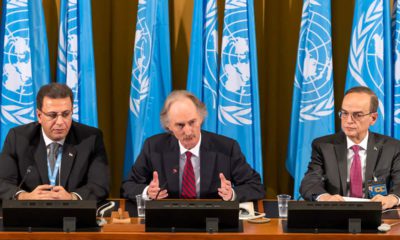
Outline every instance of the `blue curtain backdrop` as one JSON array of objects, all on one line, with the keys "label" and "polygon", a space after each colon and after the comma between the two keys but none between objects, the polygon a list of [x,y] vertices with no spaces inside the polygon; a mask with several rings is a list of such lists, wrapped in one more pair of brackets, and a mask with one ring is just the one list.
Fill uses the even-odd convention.
[{"label": "blue curtain backdrop", "polygon": [[35,101],[37,92],[42,85],[49,83],[49,64],[47,43],[46,28],[41,0],[20,0],[14,1],[8,0],[3,2],[0,44],[0,52],[2,79],[0,104],[1,106],[0,148],[2,148],[5,138],[10,128],[31,122],[36,120],[36,105]]},{"label": "blue curtain backdrop", "polygon": [[288,151],[286,165],[288,171],[294,179],[294,199],[299,199],[299,188],[311,158],[311,144],[314,139],[321,136],[330,134],[335,132],[334,119],[335,119],[334,106],[334,101],[332,53],[331,22],[331,4],[330,0],[304,0],[301,23],[294,85],[293,89],[292,108]]},{"label": "blue curtain backdrop", "polygon": [[128,124],[126,139],[124,170],[124,178],[128,174],[137,156],[141,150],[143,142],[146,138],[155,134],[163,132],[159,119],[161,110],[166,97],[171,92],[171,69],[170,50],[169,17],[168,1],[150,0],[145,1],[139,1],[137,19],[134,49],[129,105]]},{"label": "blue curtain backdrop", "polygon": [[192,25],[190,52],[189,65],[187,83],[187,90],[196,95],[207,106],[208,115],[202,126],[203,129],[208,131],[215,132],[217,131],[217,116],[218,70],[218,41],[217,0],[195,0]]},{"label": "blue curtain backdrop", "polygon": [[98,126],[96,87],[96,83],[94,57],[91,12],[91,1],[83,0],[61,0],[60,11],[59,39],[57,65],[57,81],[68,85],[72,90],[74,95],[73,108],[73,120],[85,124],[95,127]]},{"label": "blue curtain backdrop", "polygon": [[400,1],[395,0],[393,8],[393,25],[392,23],[393,29],[393,59],[392,57],[393,63],[393,120],[393,137],[400,140]]},{"label": "blue curtain backdrop", "polygon": [[377,95],[379,99],[378,119],[374,126],[370,128],[372,131],[387,135],[392,135],[392,107],[393,103],[392,94],[392,66],[391,37],[390,0],[356,0],[355,7],[348,65],[348,69],[345,88],[347,90],[355,86],[366,86],[373,90]]},{"label": "blue curtain backdrop", "polygon": [[263,177],[263,170],[261,144],[261,134],[259,104],[256,38],[254,16],[254,4],[253,0],[226,0],[225,7],[222,40],[218,95],[218,120],[217,133],[225,135],[234,139],[239,143],[248,163]]}]

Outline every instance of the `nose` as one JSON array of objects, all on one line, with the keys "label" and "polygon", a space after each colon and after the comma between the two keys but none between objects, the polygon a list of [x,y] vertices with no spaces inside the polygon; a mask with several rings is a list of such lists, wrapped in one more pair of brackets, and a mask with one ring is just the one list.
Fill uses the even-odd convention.
[{"label": "nose", "polygon": [[192,131],[192,127],[188,124],[186,124],[183,129],[185,135],[190,135]]},{"label": "nose", "polygon": [[55,120],[57,125],[63,124],[64,123],[63,118],[60,114],[58,115],[57,116]]}]

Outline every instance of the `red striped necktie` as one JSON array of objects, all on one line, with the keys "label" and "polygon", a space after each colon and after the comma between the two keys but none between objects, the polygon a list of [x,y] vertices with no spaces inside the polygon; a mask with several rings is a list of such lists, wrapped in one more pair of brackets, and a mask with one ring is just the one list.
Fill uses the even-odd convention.
[{"label": "red striped necktie", "polygon": [[188,151],[184,154],[186,155],[186,160],[183,173],[182,176],[182,186],[181,197],[187,199],[192,199],[196,198],[196,190],[195,177],[193,167],[191,160],[192,154],[192,153]]}]

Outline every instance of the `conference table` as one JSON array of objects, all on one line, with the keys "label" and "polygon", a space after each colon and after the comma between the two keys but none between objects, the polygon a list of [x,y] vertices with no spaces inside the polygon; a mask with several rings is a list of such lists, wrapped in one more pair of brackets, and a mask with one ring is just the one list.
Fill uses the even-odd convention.
[{"label": "conference table", "polygon": [[[372,239],[400,239],[400,224],[392,226],[392,229],[386,233],[359,233],[355,234],[349,233],[287,233],[284,229],[285,219],[272,217],[270,222],[261,224],[257,223],[250,223],[243,220],[243,232],[223,233],[212,233],[192,232],[184,233],[180,232],[174,233],[145,232],[145,227],[141,218],[131,217],[131,224],[108,224],[97,231],[91,232],[72,232],[68,233],[62,232],[27,232],[20,231],[18,232],[0,231],[0,239],[55,239],[59,240],[68,239],[93,239],[100,240],[104,239],[121,240],[129,239],[152,240],[163,240],[169,239],[178,240],[185,239],[196,240],[205,239],[248,240],[255,239],[253,240],[282,239],[286,240],[293,239],[297,240],[306,239],[361,239],[365,240]],[[275,214],[277,210],[269,208],[274,208],[274,201],[259,201],[256,207],[260,212],[265,211],[268,218],[268,212]],[[119,207],[126,209],[128,204],[123,199],[119,199]],[[383,216],[383,221],[390,224],[399,222],[400,219],[385,219]]]}]

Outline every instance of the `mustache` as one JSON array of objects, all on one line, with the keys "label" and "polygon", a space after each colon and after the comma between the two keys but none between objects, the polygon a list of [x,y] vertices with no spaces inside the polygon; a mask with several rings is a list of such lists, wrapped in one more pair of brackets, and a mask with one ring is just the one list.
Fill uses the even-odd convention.
[{"label": "mustache", "polygon": [[194,134],[189,134],[191,135],[187,135],[182,138],[185,140],[190,140],[196,137],[196,135]]}]

